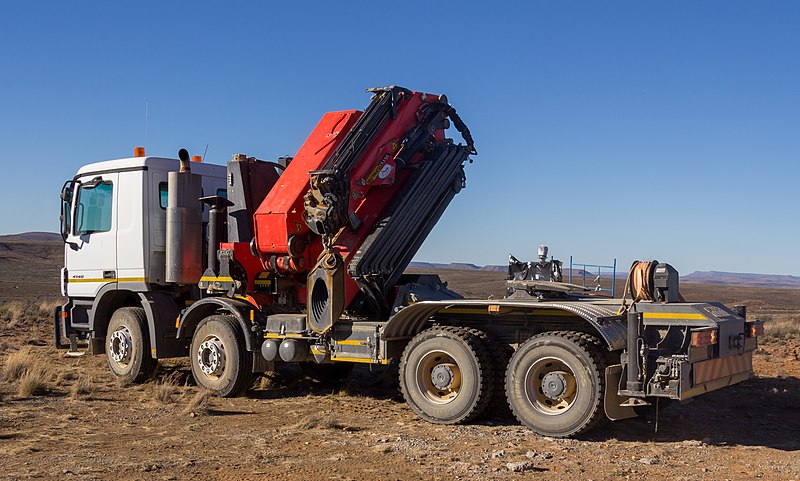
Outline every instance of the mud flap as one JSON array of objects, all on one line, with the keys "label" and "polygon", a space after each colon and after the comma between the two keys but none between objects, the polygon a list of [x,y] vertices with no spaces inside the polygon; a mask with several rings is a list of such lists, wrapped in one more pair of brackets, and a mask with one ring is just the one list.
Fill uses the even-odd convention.
[{"label": "mud flap", "polygon": [[638,417],[633,407],[621,405],[628,399],[618,395],[618,388],[622,372],[622,367],[620,363],[606,367],[605,372],[605,380],[604,409],[607,417],[613,421]]}]

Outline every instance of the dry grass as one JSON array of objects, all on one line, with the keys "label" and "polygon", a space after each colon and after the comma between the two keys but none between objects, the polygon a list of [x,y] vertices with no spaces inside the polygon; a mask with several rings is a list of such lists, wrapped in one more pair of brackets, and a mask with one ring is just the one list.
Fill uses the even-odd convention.
[{"label": "dry grass", "polygon": [[125,378],[119,377],[114,377],[114,383],[117,389],[123,389],[127,388],[131,386],[131,382]]},{"label": "dry grass", "polygon": [[210,414],[210,393],[204,389],[195,394],[181,413],[182,415],[197,416],[204,416]]},{"label": "dry grass", "polygon": [[0,306],[0,319],[7,322],[11,328],[21,322],[25,318],[31,304],[20,301],[11,301]]},{"label": "dry grass", "polygon": [[13,382],[19,379],[35,365],[37,360],[29,348],[26,347],[10,354],[6,359],[3,367],[3,371],[6,381]]},{"label": "dry grass", "polygon": [[271,389],[276,386],[274,380],[270,377],[263,375],[262,374],[255,382],[253,387],[258,390],[267,390]]},{"label": "dry grass", "polygon": [[60,386],[64,386],[72,383],[72,382],[80,377],[80,375],[71,370],[61,370],[57,373],[55,381],[55,385]]},{"label": "dry grass", "polygon": [[21,397],[27,397],[44,394],[46,393],[52,378],[52,373],[47,364],[47,360],[35,355],[30,348],[26,347],[9,355],[6,359],[3,368],[4,376],[7,382],[12,382],[17,381],[18,385],[18,392]]},{"label": "dry grass", "polygon": [[325,414],[321,415],[310,415],[300,420],[300,421],[291,427],[296,430],[323,429],[343,429],[344,425],[337,421],[337,419],[331,414]]},{"label": "dry grass", "polygon": [[34,365],[21,376],[18,383],[18,392],[21,397],[28,397],[46,394],[48,386],[48,383],[51,377],[50,373],[44,366]]},{"label": "dry grass", "polygon": [[256,379],[252,387],[257,390],[268,390],[278,388],[285,385],[285,381],[281,375],[275,370],[271,370],[263,373]]},{"label": "dry grass", "polygon": [[155,400],[162,404],[171,404],[175,401],[174,396],[178,390],[178,381],[180,377],[180,372],[175,371],[168,374],[159,380],[153,385],[152,396]]},{"label": "dry grass", "polygon": [[94,383],[84,375],[80,375],[77,379],[77,381],[72,384],[70,390],[70,399],[75,400],[82,400],[89,399],[96,390],[96,387]]},{"label": "dry grass", "polygon": [[800,335],[800,314],[796,315],[790,314],[764,314],[757,317],[765,321],[765,336],[781,338],[788,336],[796,336]]},{"label": "dry grass", "polygon": [[36,307],[40,318],[50,318],[53,314],[55,307],[59,306],[63,303],[59,300],[55,300],[52,299],[48,300],[43,300],[38,303]]}]

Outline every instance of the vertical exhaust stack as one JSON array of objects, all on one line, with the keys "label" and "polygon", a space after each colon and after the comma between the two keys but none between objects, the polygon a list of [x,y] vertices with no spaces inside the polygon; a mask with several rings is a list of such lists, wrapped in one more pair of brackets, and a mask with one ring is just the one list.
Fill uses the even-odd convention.
[{"label": "vertical exhaust stack", "polygon": [[207,196],[199,199],[199,200],[210,207],[208,221],[208,240],[207,259],[206,263],[207,267],[203,277],[210,276],[215,277],[219,275],[220,269],[220,262],[217,255],[219,248],[219,243],[227,241],[225,233],[227,233],[225,221],[227,208],[234,204],[221,196]]},{"label": "vertical exhaust stack", "polygon": [[180,172],[168,172],[168,199],[166,213],[167,217],[166,236],[167,241],[166,258],[166,282],[188,285],[195,284],[199,281],[203,271],[202,258],[202,205],[199,200],[202,195],[201,176],[191,173],[189,152],[185,149],[179,150]]}]

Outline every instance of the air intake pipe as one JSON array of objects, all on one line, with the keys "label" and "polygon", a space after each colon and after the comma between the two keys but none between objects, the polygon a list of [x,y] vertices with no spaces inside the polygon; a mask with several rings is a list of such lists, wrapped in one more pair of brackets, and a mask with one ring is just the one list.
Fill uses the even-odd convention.
[{"label": "air intake pipe", "polygon": [[181,149],[179,153],[180,165],[180,172],[168,172],[168,198],[166,212],[166,269],[165,278],[167,282],[185,285],[195,284],[199,281],[203,271],[202,258],[202,205],[198,199],[202,196],[201,176],[190,172],[190,157],[187,149]]}]

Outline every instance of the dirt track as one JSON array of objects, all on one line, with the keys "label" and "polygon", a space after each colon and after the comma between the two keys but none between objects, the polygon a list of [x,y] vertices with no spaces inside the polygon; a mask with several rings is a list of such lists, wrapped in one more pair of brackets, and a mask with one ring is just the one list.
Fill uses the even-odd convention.
[{"label": "dirt track", "polygon": [[[49,347],[51,325],[44,306],[30,309],[16,320],[1,320],[2,356],[27,346],[30,364],[48,372],[42,395],[20,396],[18,382],[0,381],[0,479],[445,479],[687,479],[800,479],[800,338],[792,333],[772,337],[759,348],[755,360],[758,377],[736,387],[705,395],[686,405],[675,404],[660,410],[657,433],[653,417],[608,424],[577,440],[558,440],[539,437],[509,420],[490,420],[463,426],[438,426],[420,420],[407,408],[386,374],[359,367],[343,389],[315,384],[290,369],[269,386],[261,385],[239,399],[209,399],[208,404],[187,410],[197,392],[184,363],[168,363],[154,382],[120,388],[107,372],[103,357],[64,358],[63,353]],[[786,311],[787,307],[752,290],[741,293],[763,304],[760,308]]]},{"label": "dirt track", "polygon": [[[800,420],[796,414],[800,403],[800,381],[795,377],[800,369],[797,338],[791,344],[772,342],[763,347],[756,359],[760,377],[737,387],[703,396],[691,404],[670,406],[660,413],[657,433],[652,419],[639,419],[608,425],[579,440],[557,440],[540,437],[509,421],[495,421],[456,427],[431,425],[416,418],[392,389],[379,387],[384,378],[363,368],[355,373],[350,385],[339,391],[297,379],[282,387],[252,390],[245,399],[211,399],[208,413],[194,416],[184,412],[197,388],[177,386],[169,400],[157,402],[159,385],[155,383],[119,388],[106,372],[103,357],[65,358],[47,346],[34,349],[58,374],[47,395],[20,399],[8,384],[3,386],[5,400],[0,405],[0,465],[3,479],[53,478],[66,479],[185,479],[203,477],[214,479],[448,479],[469,478],[514,479],[525,475],[510,470],[517,465],[541,479],[646,479],[658,476],[668,479],[800,479],[800,466],[795,453],[800,447]],[[87,399],[72,399],[67,393],[80,376],[89,376],[94,390]],[[184,366],[171,366],[180,373],[179,385],[189,380]]]}]

